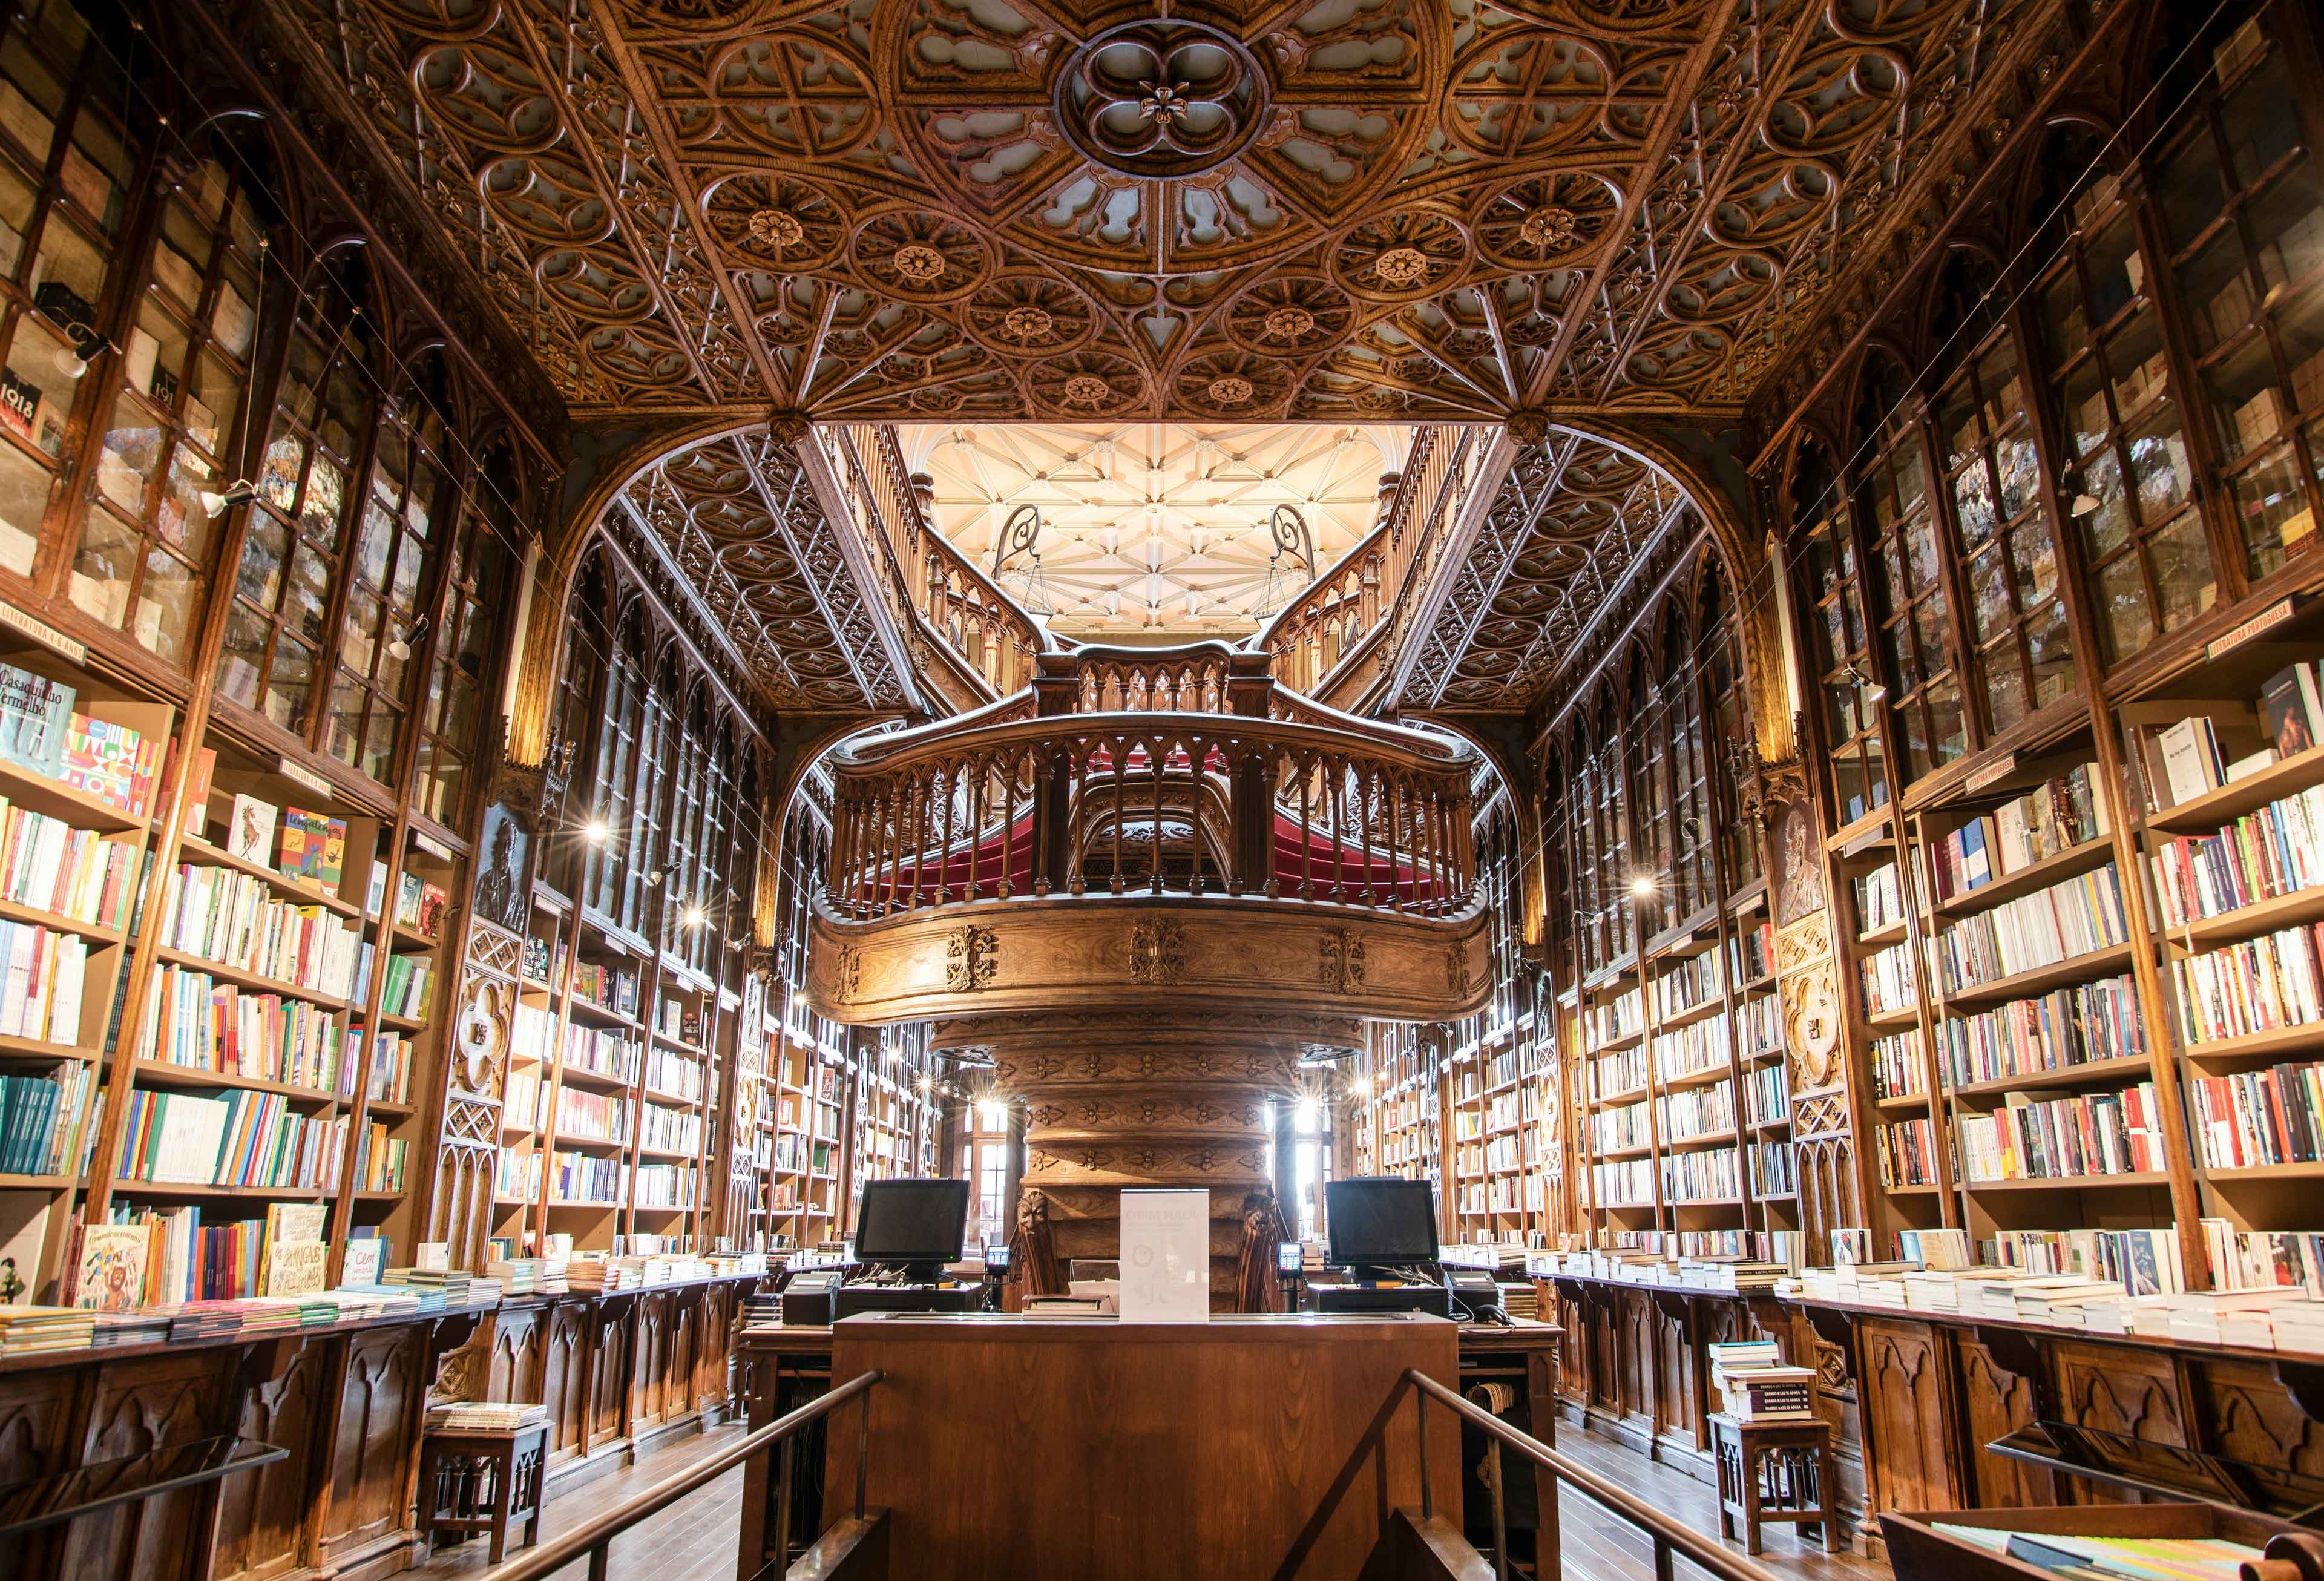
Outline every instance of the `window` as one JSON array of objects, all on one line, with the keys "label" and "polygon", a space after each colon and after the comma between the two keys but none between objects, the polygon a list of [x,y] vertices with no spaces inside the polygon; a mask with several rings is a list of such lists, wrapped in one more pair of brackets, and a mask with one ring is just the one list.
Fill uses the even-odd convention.
[{"label": "window", "polygon": [[[2183,406],[2172,384],[2159,311],[2150,293],[2149,264],[2135,239],[2133,208],[2114,176],[2099,172],[2076,189],[2061,234],[2041,255],[2062,254],[2036,287],[2052,402],[2075,470],[2064,477],[2089,571],[2090,596],[2108,662],[2120,662],[2156,634],[2182,625],[2212,607],[2218,591],[2206,532],[2194,503],[2192,467],[2183,433]],[[2042,162],[2060,185],[2092,170],[2096,150],[2091,139],[2070,134],[2052,141]],[[2041,207],[2051,210],[2056,197],[2045,194]]]},{"label": "window", "polygon": [[300,303],[262,464],[219,666],[218,687],[227,699],[259,711],[283,730],[304,738],[309,732],[318,653],[326,642],[334,578],[347,535],[346,520],[367,458],[375,402],[367,364],[374,349],[366,315],[357,311],[367,297],[361,260],[345,254],[320,275]]},{"label": "window", "polygon": [[1960,685],[1952,661],[1950,608],[1943,580],[1943,549],[1929,496],[1927,458],[1917,404],[1903,372],[1885,358],[1876,358],[1868,372],[1858,410],[1858,447],[1872,451],[1858,477],[1858,501],[1871,529],[1882,656],[1895,689],[1890,696],[1901,730],[1906,777],[1916,778],[1960,756],[1968,748]]},{"label": "window", "polygon": [[2178,133],[2161,160],[2156,190],[2192,337],[2201,392],[2223,460],[2246,571],[2253,578],[2264,578],[2312,543],[2324,476],[2324,183],[2302,133],[2300,100],[2280,3],[2232,28],[2221,23],[2188,58],[2202,76]]},{"label": "window", "polygon": [[[447,594],[441,604],[443,628],[435,642],[413,785],[414,804],[439,823],[455,823],[464,809],[468,768],[480,746],[488,671],[503,634],[505,615],[515,609],[520,552],[512,492],[517,486],[515,463],[504,443],[489,447],[472,474],[457,531],[452,538]],[[585,684],[594,673],[595,653],[585,653],[586,640],[576,633],[568,670],[580,669]]]},{"label": "window", "polygon": [[1820,682],[1821,704],[1830,754],[1828,768],[1834,809],[1841,825],[1851,823],[1888,802],[1889,786],[1875,700],[1876,693],[1849,510],[1820,446],[1811,440],[1802,446],[1793,485],[1794,513],[1809,523],[1802,561],[1812,613],[1810,642]]},{"label": "window", "polygon": [[[1709,635],[1704,646],[1717,763],[1722,772],[1729,763],[1756,761],[1757,753],[1741,639],[1742,610],[1729,611],[1723,578],[1714,565],[1706,580],[1702,628]],[[1726,882],[1730,891],[1741,890],[1757,878],[1760,869],[1759,841],[1743,818],[1729,816],[1717,818]]]},{"label": "window", "polygon": [[1684,920],[1712,902],[1714,895],[1711,867],[1711,810],[1705,741],[1694,658],[1683,613],[1674,606],[1666,622],[1663,658],[1670,744],[1668,763],[1674,818],[1674,896],[1677,920]]},{"label": "window", "polygon": [[[401,739],[410,661],[427,635],[419,628],[420,600],[431,588],[429,574],[439,531],[435,519],[447,507],[442,411],[449,398],[438,379],[421,378],[415,395],[386,405],[378,427],[369,488],[346,587],[324,747],[331,755],[380,781],[390,779]],[[438,365],[432,356],[422,367],[433,372]]]},{"label": "window", "polygon": [[2043,505],[2038,459],[2013,338],[1997,311],[2002,298],[1990,273],[1962,254],[1950,260],[1940,285],[1939,353],[1954,371],[1936,397],[1936,420],[1948,499],[1960,543],[1969,602],[1972,690],[1986,700],[1985,729],[1997,735],[2073,691],[2075,673],[2062,606],[2050,514]]},{"label": "window", "polygon": [[183,666],[188,641],[207,599],[208,561],[218,525],[200,497],[225,492],[226,458],[234,454],[255,337],[266,228],[261,195],[248,179],[249,154],[231,153],[227,159],[207,159],[165,199],[151,253],[148,282],[118,364],[120,381],[108,411],[93,498],[85,514],[66,591],[76,607],[174,665]]},{"label": "window", "polygon": [[[1666,773],[1665,720],[1669,706],[1668,689],[1656,686],[1642,653],[1633,655],[1629,680],[1630,727],[1626,733],[1631,751],[1631,783],[1642,804],[1637,809],[1641,847],[1636,854],[1636,868],[1616,877],[1625,901],[1635,901],[1642,929],[1649,938],[1672,922],[1672,838],[1674,812]],[[1643,877],[1654,881],[1650,891],[1639,892],[1636,882]]]},{"label": "window", "polygon": [[[96,317],[106,300],[138,164],[110,107],[129,102],[129,87],[69,4],[31,4],[0,39],[0,568],[30,578],[49,502],[62,467],[85,365],[102,346]],[[162,426],[149,413],[128,412],[112,428],[99,469],[110,493],[137,499],[136,511],[167,454]]]},{"label": "window", "polygon": [[632,794],[636,747],[644,693],[644,626],[641,608],[634,603],[621,624],[607,671],[603,716],[599,724],[594,800],[584,814],[593,828],[602,824],[605,837],[593,842],[583,888],[586,903],[604,916],[618,921],[632,862]]}]

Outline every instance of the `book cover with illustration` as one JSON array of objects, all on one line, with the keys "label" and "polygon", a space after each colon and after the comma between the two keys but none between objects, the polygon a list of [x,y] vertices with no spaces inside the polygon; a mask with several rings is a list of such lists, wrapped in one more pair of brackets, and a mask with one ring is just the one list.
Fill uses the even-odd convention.
[{"label": "book cover with illustration", "polygon": [[0,757],[41,776],[55,777],[60,766],[77,694],[73,687],[13,665],[0,663]]},{"label": "book cover with illustration", "polygon": [[235,795],[228,820],[226,848],[230,855],[263,867],[267,862],[278,816],[277,807],[245,794]]},{"label": "book cover with illustration", "polygon": [[84,1231],[76,1300],[80,1308],[113,1312],[131,1311],[143,1304],[151,1245],[150,1231],[144,1225],[94,1225]]},{"label": "book cover with illustration", "polygon": [[337,895],[342,874],[347,829],[344,820],[293,807],[282,809],[279,870],[311,883],[328,894]]}]

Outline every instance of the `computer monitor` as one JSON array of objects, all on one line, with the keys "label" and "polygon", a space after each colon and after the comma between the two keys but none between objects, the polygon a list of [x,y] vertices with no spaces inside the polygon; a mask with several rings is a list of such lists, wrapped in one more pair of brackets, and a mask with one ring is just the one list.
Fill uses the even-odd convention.
[{"label": "computer monitor", "polygon": [[862,1188],[855,1234],[855,1255],[861,1262],[935,1268],[961,1258],[964,1244],[970,1183],[963,1179],[872,1181]]},{"label": "computer monitor", "polygon": [[1374,1267],[1435,1262],[1439,1248],[1434,1188],[1429,1182],[1393,1178],[1359,1178],[1326,1182],[1330,1259],[1333,1264]]}]

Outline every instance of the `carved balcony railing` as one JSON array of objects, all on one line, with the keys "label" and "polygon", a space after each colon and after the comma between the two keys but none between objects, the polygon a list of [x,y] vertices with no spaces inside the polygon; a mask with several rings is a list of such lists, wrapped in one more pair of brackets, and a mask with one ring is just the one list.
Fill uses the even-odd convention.
[{"label": "carved balcony railing", "polygon": [[1250,646],[1268,655],[1275,678],[1283,686],[1330,704],[1353,708],[1386,670],[1416,598],[1435,571],[1480,453],[1476,430],[1462,425],[1431,425],[1419,430],[1377,528],[1250,639]]},{"label": "carved balcony railing", "polygon": [[[1258,656],[1205,644],[1161,655],[1046,655],[1030,719],[1008,708],[861,741],[834,754],[834,837],[823,900],[832,915],[856,922],[964,902],[1133,893],[1286,899],[1425,917],[1449,917],[1470,905],[1475,872],[1471,832],[1475,753],[1449,738],[1353,719],[1308,704],[1285,710]],[[1144,707],[1084,708],[1090,697],[1107,704],[1128,697]]]},{"label": "carved balcony railing", "polygon": [[941,658],[954,703],[965,708],[1010,695],[1030,684],[1034,658],[1058,646],[1041,625],[927,522],[925,505],[908,473],[891,427],[854,423],[825,429],[825,443],[890,581],[890,596]]}]

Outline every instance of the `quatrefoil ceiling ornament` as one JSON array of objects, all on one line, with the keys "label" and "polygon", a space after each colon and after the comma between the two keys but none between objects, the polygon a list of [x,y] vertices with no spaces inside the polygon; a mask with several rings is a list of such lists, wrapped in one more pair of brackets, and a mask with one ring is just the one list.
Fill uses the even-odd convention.
[{"label": "quatrefoil ceiling ornament", "polygon": [[1134,177],[1183,177],[1215,168],[1240,155],[1267,122],[1271,87],[1263,63],[1232,35],[1203,23],[1179,20],[1129,22],[1103,30],[1059,60],[1051,91],[1058,125],[1080,152],[1101,165]]}]

